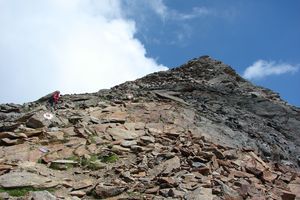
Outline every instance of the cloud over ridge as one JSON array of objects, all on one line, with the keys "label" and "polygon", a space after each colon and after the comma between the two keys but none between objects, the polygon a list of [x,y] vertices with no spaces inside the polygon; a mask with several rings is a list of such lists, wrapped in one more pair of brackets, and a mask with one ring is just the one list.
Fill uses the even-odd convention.
[{"label": "cloud over ridge", "polygon": [[243,76],[244,77],[249,80],[260,79],[266,77],[266,76],[277,75],[288,73],[294,73],[298,71],[299,67],[300,66],[294,66],[290,64],[286,63],[278,63],[274,61],[271,61],[259,60],[255,62],[250,66],[245,69]]},{"label": "cloud over ridge", "polygon": [[0,102],[16,102],[21,103],[34,100],[50,91],[58,89],[63,93],[95,92],[103,88],[108,88],[128,80],[133,80],[152,72],[168,69],[164,66],[159,64],[153,59],[146,56],[146,51],[142,43],[135,37],[136,29],[134,21],[123,17],[120,0],[103,0],[99,1],[91,0],[46,0],[42,1],[30,0],[26,1],[14,0],[0,0],[0,72],[2,76],[0,83],[3,96]]}]

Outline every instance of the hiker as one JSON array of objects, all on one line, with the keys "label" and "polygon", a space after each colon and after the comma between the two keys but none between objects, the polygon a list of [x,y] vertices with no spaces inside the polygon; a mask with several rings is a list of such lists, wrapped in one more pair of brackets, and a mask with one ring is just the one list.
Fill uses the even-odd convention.
[{"label": "hiker", "polygon": [[52,107],[56,107],[57,104],[59,100],[60,96],[60,91],[55,91],[55,93],[54,91],[48,101]]}]

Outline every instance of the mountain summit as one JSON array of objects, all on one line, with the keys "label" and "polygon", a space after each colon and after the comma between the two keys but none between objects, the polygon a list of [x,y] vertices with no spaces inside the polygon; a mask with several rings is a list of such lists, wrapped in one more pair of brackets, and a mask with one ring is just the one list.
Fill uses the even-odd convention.
[{"label": "mountain summit", "polygon": [[297,162],[297,158],[300,154],[300,137],[299,133],[300,127],[300,109],[292,106],[281,100],[279,94],[265,88],[256,86],[239,76],[231,67],[211,58],[208,56],[203,56],[198,59],[194,59],[179,67],[166,71],[151,74],[135,81],[116,86],[113,90],[132,93],[138,96],[142,96],[149,92],[153,93],[161,97],[169,98],[176,98],[179,102],[183,102],[196,113],[197,117],[196,123],[199,128],[203,128],[214,141],[221,141],[228,145],[236,145],[240,147],[250,147],[259,150],[264,156],[269,157],[274,156],[274,148],[279,155],[280,160],[288,160]]},{"label": "mountain summit", "polygon": [[[129,81],[108,90],[101,90],[97,93],[85,94],[63,95],[56,109],[48,106],[47,101],[40,100],[22,105],[10,104],[0,104],[0,197],[13,199],[16,192],[23,191],[21,199],[62,199],[102,199],[114,197],[116,199],[283,199],[293,199],[300,198],[300,175],[299,171],[300,159],[300,109],[292,106],[281,99],[279,95],[268,89],[256,86],[241,77],[229,66],[206,55],[192,60],[177,68],[151,74],[134,81]],[[53,192],[47,192],[48,187]]]}]

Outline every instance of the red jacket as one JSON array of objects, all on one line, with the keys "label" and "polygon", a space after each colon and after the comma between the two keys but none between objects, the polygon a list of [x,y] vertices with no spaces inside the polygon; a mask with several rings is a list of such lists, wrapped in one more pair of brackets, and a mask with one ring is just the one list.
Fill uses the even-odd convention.
[{"label": "red jacket", "polygon": [[58,103],[60,97],[60,93],[59,92],[55,92],[53,95],[53,99],[55,103]]}]

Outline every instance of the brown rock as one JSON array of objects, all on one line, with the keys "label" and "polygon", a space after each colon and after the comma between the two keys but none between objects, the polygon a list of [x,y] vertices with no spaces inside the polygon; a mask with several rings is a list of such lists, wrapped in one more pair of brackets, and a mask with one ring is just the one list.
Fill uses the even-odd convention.
[{"label": "brown rock", "polygon": [[107,133],[108,133],[112,136],[114,140],[122,140],[120,139],[128,140],[132,140],[137,138],[138,137],[138,133],[137,135],[134,131],[130,131],[120,128],[109,128],[108,130],[107,128]]},{"label": "brown rock", "polygon": [[135,140],[124,140],[121,142],[121,146],[127,148],[129,148],[134,145],[137,145],[137,141]]},{"label": "brown rock", "polygon": [[145,191],[146,194],[153,194],[158,192],[160,188],[159,186],[155,186],[157,187],[150,188]]},{"label": "brown rock", "polygon": [[294,175],[294,174],[290,172],[285,172],[287,173],[283,173],[280,177],[280,179],[288,183],[293,179]]},{"label": "brown rock", "polygon": [[282,200],[295,200],[296,196],[296,195],[288,191],[282,190],[281,193],[282,191],[282,195],[281,196]]},{"label": "brown rock", "polygon": [[155,142],[155,138],[151,136],[143,136],[140,138],[143,142],[148,143],[154,143]]},{"label": "brown rock", "polygon": [[292,193],[296,195],[296,197],[300,197],[300,183],[293,183],[293,182],[289,184],[288,187]]},{"label": "brown rock", "polygon": [[85,145],[82,145],[77,148],[76,149],[74,152],[74,154],[80,157],[84,155],[87,155],[91,153],[85,148]]},{"label": "brown rock", "polygon": [[81,189],[86,188],[93,185],[93,180],[89,179],[83,179],[85,180],[81,180],[74,183],[72,187],[73,187],[73,189],[77,190]]},{"label": "brown rock", "polygon": [[85,192],[81,190],[76,190],[71,192],[70,191],[70,195],[80,197],[82,197],[86,195],[86,192]]},{"label": "brown rock", "polygon": [[191,170],[194,171],[198,172],[203,175],[208,175],[210,172],[210,168],[206,166],[202,167],[194,168]]},{"label": "brown rock", "polygon": [[55,200],[57,199],[54,195],[47,191],[35,191],[34,193],[33,191],[28,199],[33,200]]},{"label": "brown rock", "polygon": [[25,187],[29,186],[42,188],[46,183],[50,181],[50,179],[33,173],[27,172],[23,171],[25,172],[13,172],[0,176],[0,187],[7,188],[14,188]]},{"label": "brown rock", "polygon": [[113,145],[111,149],[111,151],[119,155],[121,155],[127,152],[130,152],[130,149],[122,147],[119,145]]},{"label": "brown rock", "polygon": [[46,133],[50,139],[58,140],[63,141],[64,139],[64,132],[60,131],[56,131],[58,132],[48,132]]},{"label": "brown rock", "polygon": [[119,123],[125,123],[127,117],[127,113],[126,112],[118,111],[119,112],[115,112],[107,116],[106,120],[110,121],[108,122]]},{"label": "brown rock", "polygon": [[148,123],[147,122],[146,127],[151,134],[162,134],[163,132],[163,124],[161,123]]},{"label": "brown rock", "polygon": [[22,142],[20,141],[22,140],[16,139],[15,139],[4,138],[0,140],[7,145],[15,145]]},{"label": "brown rock", "polygon": [[165,186],[166,187],[176,187],[178,185],[176,181],[173,177],[161,177],[157,179],[160,184]]},{"label": "brown rock", "polygon": [[20,161],[28,161],[29,157],[30,148],[29,144],[25,143],[23,144],[22,144],[6,147],[3,148],[4,156],[6,160],[11,161],[15,161],[13,162]]},{"label": "brown rock", "polygon": [[246,173],[248,172],[239,171],[231,169],[230,172],[233,176],[240,178],[250,178],[255,176],[252,174]]},{"label": "brown rock", "polygon": [[169,194],[171,197],[183,199],[183,198],[185,194],[185,192],[177,190],[173,188],[172,187],[169,191]]},{"label": "brown rock", "polygon": [[178,169],[180,166],[180,161],[179,157],[176,156],[170,159],[165,161],[149,170],[148,172],[150,176],[155,177],[160,174],[167,174],[171,173],[174,169]]},{"label": "brown rock", "polygon": [[70,127],[62,129],[62,132],[67,136],[75,136],[78,134],[74,131],[74,127]]},{"label": "brown rock", "polygon": [[207,188],[199,187],[193,191],[188,193],[185,195],[185,199],[198,200],[212,200],[216,197],[213,193],[212,195],[212,190],[211,188]]},{"label": "brown rock", "polygon": [[104,198],[116,196],[120,194],[125,191],[126,188],[124,187],[117,186],[105,185],[100,183],[96,186],[95,191],[96,195],[100,198]]},{"label": "brown rock", "polygon": [[262,178],[264,181],[271,182],[271,183],[279,176],[277,174],[268,170],[269,171],[264,171],[263,174]]},{"label": "brown rock", "polygon": [[225,158],[224,154],[219,150],[220,149],[214,148],[212,152],[213,152],[218,159],[224,159]]}]

